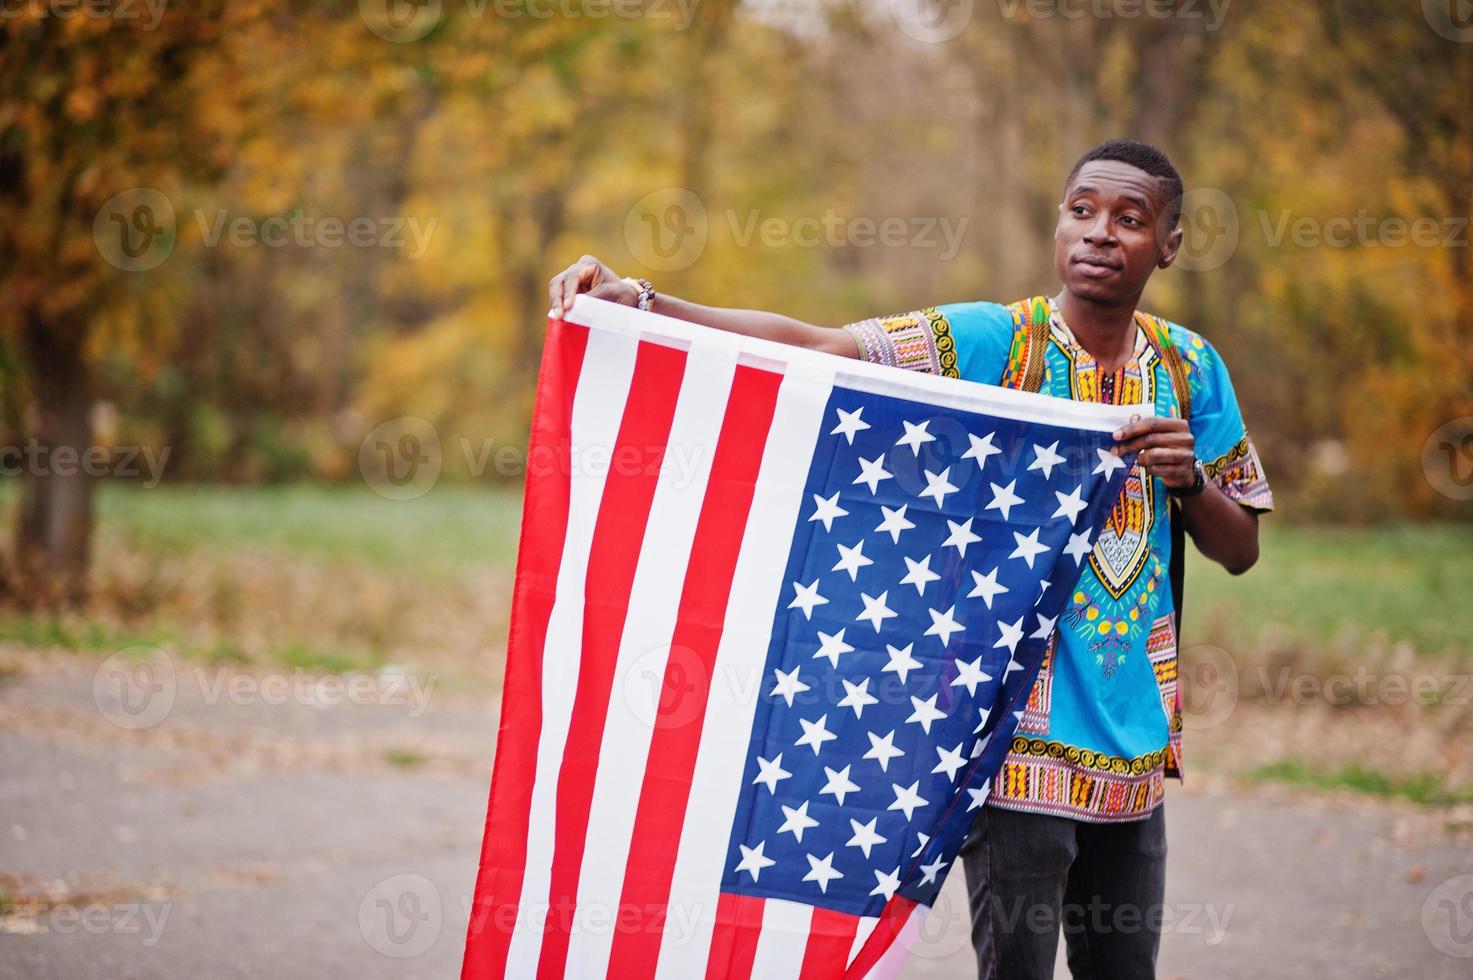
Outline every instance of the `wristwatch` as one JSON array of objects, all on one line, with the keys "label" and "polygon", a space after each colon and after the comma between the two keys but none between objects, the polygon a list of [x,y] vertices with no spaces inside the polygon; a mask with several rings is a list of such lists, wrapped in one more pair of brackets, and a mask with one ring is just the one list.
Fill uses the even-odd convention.
[{"label": "wristwatch", "polygon": [[1200,459],[1193,458],[1194,483],[1186,488],[1174,488],[1167,485],[1168,494],[1179,499],[1197,496],[1205,490],[1207,482],[1205,468]]}]

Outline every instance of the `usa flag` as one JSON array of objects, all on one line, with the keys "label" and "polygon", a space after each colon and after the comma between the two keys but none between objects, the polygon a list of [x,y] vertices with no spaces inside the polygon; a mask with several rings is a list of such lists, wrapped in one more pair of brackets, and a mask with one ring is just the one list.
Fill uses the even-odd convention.
[{"label": "usa flag", "polygon": [[581,296],[565,319],[550,322],[535,411],[499,735],[484,842],[464,961],[463,977],[824,978],[891,976],[943,880],[1008,748],[1061,612],[1132,462],[1110,454],[1112,431],[1149,406],[1103,407],[896,370],[723,333]]}]

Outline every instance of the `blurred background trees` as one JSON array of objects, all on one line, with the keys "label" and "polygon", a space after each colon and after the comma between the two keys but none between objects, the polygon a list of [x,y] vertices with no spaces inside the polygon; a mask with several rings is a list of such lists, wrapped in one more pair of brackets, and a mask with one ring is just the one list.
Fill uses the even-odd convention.
[{"label": "blurred background trees", "polygon": [[[139,446],[167,459],[164,480],[246,483],[359,480],[364,435],[400,416],[427,420],[440,436],[446,479],[515,481],[517,474],[486,465],[485,449],[523,441],[544,322],[546,278],[587,250],[665,290],[710,303],[770,308],[833,325],[868,315],[973,298],[1009,299],[1053,288],[1051,232],[1062,179],[1077,155],[1105,138],[1133,134],[1163,145],[1187,178],[1188,260],[1153,284],[1148,307],[1200,330],[1223,351],[1288,518],[1355,521],[1467,516],[1422,478],[1422,445],[1442,421],[1473,414],[1473,231],[1473,46],[1440,34],[1416,5],[1339,2],[1307,8],[1236,1],[1217,20],[1206,3],[1178,4],[1176,17],[1063,16],[1080,5],[975,3],[963,30],[929,43],[896,4],[860,1],[444,4],[221,2],[171,5],[159,16],[48,16],[41,5],[6,13],[0,86],[0,446],[107,453],[109,474]],[[14,519],[0,552],[0,581],[33,597],[79,596],[85,579],[94,475],[29,464],[15,472]],[[904,244],[870,244],[862,225],[907,221]],[[796,232],[831,215],[838,244]],[[1422,218],[1433,237],[1396,234]]]}]

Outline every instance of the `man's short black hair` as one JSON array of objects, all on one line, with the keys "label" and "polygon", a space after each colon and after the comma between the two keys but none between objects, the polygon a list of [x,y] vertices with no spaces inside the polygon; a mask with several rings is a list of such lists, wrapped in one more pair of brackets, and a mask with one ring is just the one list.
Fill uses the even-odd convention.
[{"label": "man's short black hair", "polygon": [[1135,139],[1112,139],[1097,146],[1082,156],[1070,171],[1066,180],[1066,190],[1083,166],[1093,161],[1118,161],[1137,168],[1164,181],[1163,190],[1169,202],[1170,228],[1175,228],[1180,219],[1182,208],[1183,184],[1180,175],[1165,153],[1151,144]]}]

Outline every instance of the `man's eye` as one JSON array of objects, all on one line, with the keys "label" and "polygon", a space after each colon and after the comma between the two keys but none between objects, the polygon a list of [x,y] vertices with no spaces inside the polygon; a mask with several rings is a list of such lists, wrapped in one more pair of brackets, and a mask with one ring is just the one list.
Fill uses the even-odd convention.
[{"label": "man's eye", "polygon": [[1126,215],[1121,218],[1121,222],[1131,225],[1140,224],[1139,219],[1131,215]]}]

